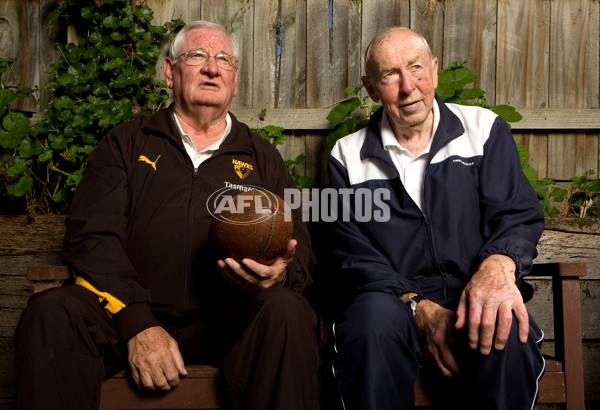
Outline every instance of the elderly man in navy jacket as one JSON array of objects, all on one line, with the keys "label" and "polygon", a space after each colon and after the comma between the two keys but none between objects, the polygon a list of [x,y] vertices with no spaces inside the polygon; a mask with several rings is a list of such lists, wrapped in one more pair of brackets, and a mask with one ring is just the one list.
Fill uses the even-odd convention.
[{"label": "elderly man in navy jacket", "polygon": [[338,201],[349,217],[332,224],[334,255],[340,271],[333,282],[345,300],[334,324],[336,353],[334,370],[346,409],[397,409],[414,407],[414,381],[428,363],[448,377],[465,383],[466,394],[454,394],[461,408],[494,409],[531,409],[536,399],[538,380],[545,366],[539,347],[544,336],[527,311],[520,289],[523,278],[530,270],[544,222],[538,199],[522,172],[516,146],[505,121],[487,109],[443,103],[435,94],[438,64],[422,36],[406,28],[396,27],[384,30],[373,39],[366,52],[363,82],[370,97],[384,107],[370,118],[369,126],[338,141],[331,154],[329,168],[331,186],[345,191]]}]

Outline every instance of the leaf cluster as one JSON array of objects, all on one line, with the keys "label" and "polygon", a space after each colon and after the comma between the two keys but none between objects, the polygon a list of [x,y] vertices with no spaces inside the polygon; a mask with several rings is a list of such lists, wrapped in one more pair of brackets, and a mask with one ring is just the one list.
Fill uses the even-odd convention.
[{"label": "leaf cluster", "polygon": [[306,162],[306,154],[300,154],[294,159],[289,159],[285,161],[285,165],[286,165],[291,176],[298,190],[307,189],[313,187],[316,183],[312,177],[305,175],[304,176],[297,174],[296,170],[296,166]]},{"label": "leaf cluster", "polygon": [[[370,99],[368,95],[362,96],[363,84],[352,87],[347,87],[344,91],[345,94],[349,94],[355,96],[340,102],[333,107],[326,118],[330,122],[334,125],[333,129],[329,132],[326,138],[326,142],[329,148],[332,148],[337,140],[360,129],[366,127],[372,114],[378,110],[381,106],[373,103]],[[359,117],[354,115],[359,106],[364,114],[364,118]]]},{"label": "leaf cluster", "polygon": [[504,119],[510,124],[522,120],[521,114],[517,112],[515,108],[509,105],[492,105],[488,103],[485,97],[485,91],[476,87],[466,87],[478,78],[477,74],[464,65],[468,62],[464,61],[462,63],[454,62],[444,69],[438,72],[438,86],[435,91],[444,102],[466,105],[480,106],[491,110]]},{"label": "leaf cluster", "polygon": [[[300,154],[294,159],[289,159],[284,161],[287,168],[298,190],[309,188],[315,185],[314,179],[309,176],[302,176],[297,173],[296,166],[306,162],[306,157],[304,154]],[[264,127],[256,129],[251,129],[263,138],[275,145],[279,145],[283,144],[286,138],[283,134],[284,128],[280,126],[268,125]]]},{"label": "leaf cluster", "polygon": [[555,186],[556,182],[554,178],[548,178],[538,179],[538,173],[527,161],[529,154],[527,147],[517,144],[518,147],[522,170],[528,180],[532,186],[539,200],[545,216],[548,217],[557,217],[561,211],[553,204],[562,202],[568,196],[568,191],[562,188]]},{"label": "leaf cluster", "polygon": [[16,170],[5,178],[5,183],[16,188],[4,192],[11,197],[28,196],[28,213],[62,211],[83,175],[88,156],[103,135],[112,127],[140,115],[149,115],[160,107],[169,97],[165,83],[156,79],[156,63],[160,53],[160,45],[167,40],[172,32],[183,25],[182,20],[173,20],[160,27],[152,24],[153,11],[143,2],[131,2],[127,0],[61,0],[49,15],[49,22],[73,26],[81,36],[77,44],[55,45],[60,58],[45,71],[54,78],[46,87],[52,97],[47,107],[44,107],[45,118],[31,128],[22,118],[16,126],[26,135],[11,134],[12,143],[2,148],[14,150],[16,145],[30,147],[29,151],[20,149],[11,153],[11,160],[4,156],[1,165]]},{"label": "leaf cluster", "polygon": [[600,180],[589,178],[596,173],[590,169],[580,176],[572,177],[571,180],[571,188],[569,194],[569,208],[572,213],[583,219],[588,214],[591,216],[600,216]]},{"label": "leaf cluster", "polygon": [[261,128],[251,130],[255,132],[263,138],[270,142],[274,145],[280,145],[284,143],[285,139],[283,132],[285,128],[277,126],[272,125],[268,125]]},{"label": "leaf cluster", "polygon": [[30,119],[25,113],[13,110],[10,105],[16,100],[22,100],[32,97],[35,90],[28,88],[23,88],[18,85],[14,86],[7,85],[2,79],[6,73],[10,71],[15,75],[14,66],[16,59],[9,58],[0,60],[0,176],[0,194],[4,196],[23,196],[33,187],[33,181],[31,177],[23,173],[31,165],[33,157],[40,154],[41,150],[29,136],[30,124]]}]

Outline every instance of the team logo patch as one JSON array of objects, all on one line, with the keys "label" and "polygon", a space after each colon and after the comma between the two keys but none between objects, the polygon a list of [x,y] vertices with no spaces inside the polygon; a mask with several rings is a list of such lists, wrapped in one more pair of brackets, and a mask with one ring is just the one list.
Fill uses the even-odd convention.
[{"label": "team logo patch", "polygon": [[155,161],[153,161],[149,160],[146,156],[142,155],[140,155],[138,160],[141,162],[144,162],[150,165],[151,165],[155,172],[157,170],[156,165],[156,164],[161,156],[159,154]]},{"label": "team logo patch", "polygon": [[241,179],[245,179],[250,173],[253,169],[253,165],[234,159],[233,158],[232,162],[234,166],[234,169],[236,173],[239,177]]}]

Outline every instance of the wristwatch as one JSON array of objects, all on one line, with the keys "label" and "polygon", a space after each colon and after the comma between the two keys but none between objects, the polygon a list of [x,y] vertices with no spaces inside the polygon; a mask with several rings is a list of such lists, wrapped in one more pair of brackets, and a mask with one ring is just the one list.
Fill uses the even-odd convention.
[{"label": "wristwatch", "polygon": [[420,295],[418,295],[411,297],[406,303],[407,305],[411,310],[413,317],[416,317],[416,310],[417,304],[423,300],[424,300],[424,297]]}]

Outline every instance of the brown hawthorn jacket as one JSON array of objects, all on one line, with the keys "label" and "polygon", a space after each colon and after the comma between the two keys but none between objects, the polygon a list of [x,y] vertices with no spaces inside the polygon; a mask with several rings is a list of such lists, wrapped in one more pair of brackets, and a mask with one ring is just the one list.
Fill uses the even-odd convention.
[{"label": "brown hawthorn jacket", "polygon": [[[195,169],[183,145],[172,116],[172,108],[165,108],[150,117],[139,118],[117,126],[104,137],[89,157],[88,166],[66,218],[67,229],[62,256],[80,283],[98,294],[101,303],[112,317],[123,342],[144,329],[160,324],[157,319],[179,321],[194,317],[211,314],[240,296],[239,292],[219,275],[216,269],[216,259],[210,250],[207,235],[211,217],[206,206],[206,199],[213,193],[229,184],[244,186],[250,185],[265,188],[283,197],[283,188],[293,188],[294,184],[279,153],[270,143],[254,133],[232,115],[232,130],[212,157]],[[314,258],[308,232],[299,212],[294,212],[294,237],[298,242],[294,260],[288,267],[288,286],[301,293],[310,284]],[[243,175],[236,173],[235,164],[249,164],[250,172]]]}]

